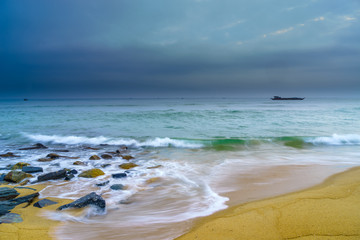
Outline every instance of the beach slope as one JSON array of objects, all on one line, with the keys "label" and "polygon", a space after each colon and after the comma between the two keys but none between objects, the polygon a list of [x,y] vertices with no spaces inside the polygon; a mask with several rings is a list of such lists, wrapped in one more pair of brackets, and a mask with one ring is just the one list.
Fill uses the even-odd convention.
[{"label": "beach slope", "polygon": [[178,240],[223,240],[262,239],[266,240],[291,239],[297,239],[302,240],[315,239],[319,240],[326,239],[360,239],[360,166],[344,172],[334,175],[329,178],[321,184],[311,188],[301,191],[284,195],[277,197],[239,205],[200,220],[200,222],[188,233],[176,239]]}]

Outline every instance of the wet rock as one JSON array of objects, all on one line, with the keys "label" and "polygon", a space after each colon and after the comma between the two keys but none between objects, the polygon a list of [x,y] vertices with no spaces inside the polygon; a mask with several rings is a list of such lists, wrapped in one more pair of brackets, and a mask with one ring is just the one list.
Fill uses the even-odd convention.
[{"label": "wet rock", "polygon": [[31,181],[28,179],[25,180],[20,183],[20,186],[23,186],[29,183]]},{"label": "wet rock", "polygon": [[84,149],[91,150],[99,150],[99,148],[89,147],[84,147]]},{"label": "wet rock", "polygon": [[68,174],[65,178],[64,180],[69,181],[76,176],[73,174]]},{"label": "wet rock", "polygon": [[85,171],[80,174],[79,173],[79,177],[88,178],[94,178],[105,174],[102,170],[95,168],[93,169],[92,169]]},{"label": "wet rock", "polygon": [[59,152],[71,152],[68,150],[64,149],[60,149],[58,150],[54,150],[52,151]]},{"label": "wet rock", "polygon": [[7,187],[0,187],[0,201],[2,201],[12,199],[17,197],[20,193],[18,193],[15,189]]},{"label": "wet rock", "polygon": [[119,200],[119,204],[130,204],[134,202],[129,199],[125,199],[120,201]]},{"label": "wet rock", "polygon": [[4,179],[6,175],[7,174],[0,174],[0,182],[4,181]]},{"label": "wet rock", "polygon": [[147,180],[146,181],[147,184],[151,184],[157,182],[159,182],[161,179],[161,177],[155,177],[151,178]]},{"label": "wet rock", "polygon": [[0,202],[0,216],[9,213],[11,209],[12,209],[18,205],[24,203],[31,203],[35,198],[39,196],[39,193],[37,192],[33,194],[31,194],[26,196]]},{"label": "wet rock", "polygon": [[6,154],[0,154],[0,157],[8,158],[13,157],[21,157],[17,155],[16,155],[11,152],[7,152]]},{"label": "wet rock", "polygon": [[56,159],[48,158],[41,158],[36,161],[43,162],[49,162],[54,160]]},{"label": "wet rock", "polygon": [[101,158],[106,159],[112,159],[112,156],[108,154],[103,154],[102,153]]},{"label": "wet rock", "polygon": [[106,181],[104,182],[95,184],[97,185],[95,186],[102,187],[100,186],[104,186],[108,184],[109,184],[110,181]]},{"label": "wet rock", "polygon": [[138,166],[140,166],[134,163],[124,163],[118,166],[123,169],[130,169]]},{"label": "wet rock", "polygon": [[77,165],[86,166],[87,164],[81,161],[76,161],[72,164],[75,165]]},{"label": "wet rock", "polygon": [[106,205],[106,203],[104,199],[99,195],[98,195],[94,192],[91,193],[71,203],[60,206],[57,210],[61,210],[69,208],[81,208],[91,205],[95,206],[103,210],[105,209]]},{"label": "wet rock", "polygon": [[71,174],[76,174],[79,172],[75,169],[71,169],[73,170],[70,170],[66,173]]},{"label": "wet rock", "polygon": [[124,158],[122,159],[129,160],[133,159],[135,158],[130,155],[124,155],[120,157]]},{"label": "wet rock", "polygon": [[149,167],[146,169],[154,169],[162,167],[162,165],[157,165],[155,166]]},{"label": "wet rock", "polygon": [[48,154],[46,157],[52,159],[57,159],[61,157],[60,155],[53,153]]},{"label": "wet rock", "polygon": [[38,182],[50,180],[55,180],[63,178],[67,177],[66,176],[66,170],[65,169],[61,170],[55,172],[51,172],[37,177]]},{"label": "wet rock", "polygon": [[22,171],[28,173],[30,173],[43,172],[43,168],[39,167],[25,166],[26,167],[22,167]]},{"label": "wet rock", "polygon": [[23,148],[18,149],[20,150],[26,150],[41,149],[47,149],[47,147],[40,143],[37,143],[35,144],[31,147]]},{"label": "wet rock", "polygon": [[37,202],[32,206],[36,207],[41,208],[51,205],[57,204],[59,202],[52,201],[48,199],[43,199]]},{"label": "wet rock", "polygon": [[110,188],[110,189],[115,190],[124,190],[125,188],[125,186],[121,184],[113,184],[115,185],[111,185]]},{"label": "wet rock", "polygon": [[125,173],[118,173],[116,174],[112,174],[112,177],[115,178],[123,178],[127,177],[127,174]]},{"label": "wet rock", "polygon": [[23,221],[23,220],[19,214],[12,213],[8,213],[0,217],[0,224],[3,223],[19,223]]},{"label": "wet rock", "polygon": [[23,171],[19,171],[13,170],[14,171],[10,171],[4,178],[5,181],[17,183],[21,182],[22,180],[28,177],[32,177],[32,175],[24,172]]},{"label": "wet rock", "polygon": [[89,159],[90,160],[100,160],[101,158],[100,157],[96,155],[92,155]]},{"label": "wet rock", "polygon": [[31,165],[29,163],[20,162],[16,163],[16,164],[12,166],[11,170],[14,170],[21,169],[26,166],[27,166]]}]

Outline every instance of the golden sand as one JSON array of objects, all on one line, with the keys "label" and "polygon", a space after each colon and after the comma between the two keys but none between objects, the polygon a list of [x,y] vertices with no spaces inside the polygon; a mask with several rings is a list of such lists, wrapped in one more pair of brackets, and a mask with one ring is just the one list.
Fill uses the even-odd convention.
[{"label": "golden sand", "polygon": [[[0,240],[45,240],[54,239],[52,236],[52,229],[59,224],[59,222],[50,220],[42,216],[42,211],[54,211],[58,207],[62,205],[73,201],[69,200],[53,198],[47,198],[47,199],[58,202],[58,204],[47,206],[41,209],[33,206],[33,204],[26,207],[27,203],[21,204],[17,206],[10,212],[20,214],[24,222],[19,223],[5,224],[0,224]],[[19,197],[27,195],[32,194],[39,191],[45,187],[45,185],[32,185],[28,186],[35,189],[38,191],[34,191],[29,189],[23,189],[15,188],[20,193]],[[14,187],[16,186],[10,185],[6,185],[6,187]],[[34,203],[40,199],[36,198],[33,203]]]},{"label": "golden sand", "polygon": [[196,227],[188,233],[176,239],[178,240],[250,240],[262,239],[266,240],[293,239],[305,240],[314,239],[318,240],[347,239],[360,239],[360,167],[357,167],[343,173],[337,174],[329,178],[323,183],[315,187],[305,190],[277,197],[239,205],[200,220]]}]

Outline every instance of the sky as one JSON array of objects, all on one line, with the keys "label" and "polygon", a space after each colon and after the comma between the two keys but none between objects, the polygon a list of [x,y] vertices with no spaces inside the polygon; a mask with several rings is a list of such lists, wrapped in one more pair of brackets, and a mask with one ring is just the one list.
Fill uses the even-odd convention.
[{"label": "sky", "polygon": [[166,97],[268,97],[273,95],[306,97],[311,96],[360,96],[360,0],[251,0],[52,0],[0,0],[0,98],[79,98]]}]

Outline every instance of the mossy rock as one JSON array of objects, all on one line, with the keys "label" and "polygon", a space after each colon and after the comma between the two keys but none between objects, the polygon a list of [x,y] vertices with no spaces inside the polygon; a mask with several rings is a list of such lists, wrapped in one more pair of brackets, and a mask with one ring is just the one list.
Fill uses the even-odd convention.
[{"label": "mossy rock", "polygon": [[89,159],[90,160],[100,160],[101,158],[100,157],[96,155],[92,155]]},{"label": "mossy rock", "polygon": [[9,182],[19,183],[20,182],[24,179],[28,177],[34,177],[30,174],[26,173],[22,171],[18,171],[12,170],[14,171],[10,171],[5,177],[4,180],[8,181]]},{"label": "mossy rock", "polygon": [[120,157],[124,158],[122,159],[129,160],[133,159],[135,158],[130,155],[124,155]]},{"label": "mossy rock", "polygon": [[102,175],[106,175],[105,174],[102,170],[94,168],[95,169],[92,169],[85,171],[80,174],[79,173],[79,177],[88,178],[95,178]]},{"label": "mossy rock", "polygon": [[87,164],[81,161],[76,161],[72,164],[75,165],[79,165],[86,166]]},{"label": "mossy rock", "polygon": [[118,166],[123,169],[130,169],[138,166],[140,166],[134,163],[124,163]]},{"label": "mossy rock", "polygon": [[41,158],[36,161],[41,162],[49,162],[55,160],[51,158]]},{"label": "mossy rock", "polygon": [[14,170],[21,169],[25,166],[29,166],[30,164],[29,163],[19,162],[17,163],[13,166],[12,166],[11,170]]},{"label": "mossy rock", "polygon": [[112,159],[112,156],[108,154],[103,154],[102,153],[101,158],[106,159]]}]

